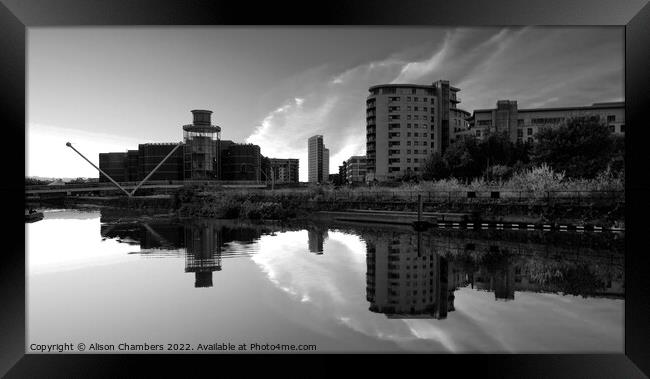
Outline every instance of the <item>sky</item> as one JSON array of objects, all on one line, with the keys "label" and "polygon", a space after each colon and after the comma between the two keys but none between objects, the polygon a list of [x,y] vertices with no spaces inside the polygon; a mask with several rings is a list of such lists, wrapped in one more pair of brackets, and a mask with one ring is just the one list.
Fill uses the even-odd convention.
[{"label": "sky", "polygon": [[135,150],[139,143],[182,141],[181,126],[192,122],[191,109],[213,110],[212,121],[222,129],[221,139],[258,144],[264,157],[300,158],[299,180],[307,181],[307,138],[322,133],[325,146],[330,149],[330,173],[336,173],[341,162],[353,155],[365,155],[365,102],[369,86],[388,83],[429,84],[437,80],[450,80],[450,84],[461,89],[459,107],[468,111],[494,107],[499,99],[517,100],[519,108],[590,105],[595,102],[624,101],[624,28],[616,27],[441,28],[437,27],[249,27],[31,27],[27,34],[27,88],[26,175],[49,177],[98,177],[97,171],[64,145],[68,141],[97,165],[99,152]]}]

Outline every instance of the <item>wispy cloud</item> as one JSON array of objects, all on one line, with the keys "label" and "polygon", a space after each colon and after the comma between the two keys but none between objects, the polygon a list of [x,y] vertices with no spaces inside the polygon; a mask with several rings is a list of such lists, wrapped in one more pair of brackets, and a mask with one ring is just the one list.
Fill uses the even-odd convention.
[{"label": "wispy cloud", "polygon": [[623,30],[608,28],[459,28],[447,32],[435,43],[394,53],[383,59],[370,61],[335,72],[329,72],[322,67],[307,74],[300,74],[301,90],[267,113],[246,142],[259,144],[266,156],[300,158],[300,180],[307,180],[307,137],[322,133],[325,145],[330,149],[330,171],[335,172],[342,161],[352,155],[365,155],[365,100],[369,86],[386,83],[408,83],[427,84],[443,78],[461,89],[461,108],[468,110],[493,107],[498,99],[518,100],[520,108],[540,106],[585,105],[599,101],[623,100]]}]

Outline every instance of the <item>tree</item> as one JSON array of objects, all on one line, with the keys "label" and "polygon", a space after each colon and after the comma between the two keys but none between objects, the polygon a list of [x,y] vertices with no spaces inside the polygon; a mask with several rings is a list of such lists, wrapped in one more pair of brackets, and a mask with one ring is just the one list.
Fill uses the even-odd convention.
[{"label": "tree", "polygon": [[449,170],[447,165],[440,153],[436,152],[427,158],[425,162],[422,167],[422,176],[423,180],[438,180],[450,177],[449,176]]},{"label": "tree", "polygon": [[557,128],[543,128],[536,134],[537,142],[533,149],[531,159],[535,164],[547,163],[556,171],[564,171],[567,177],[576,177],[593,178],[600,172],[606,168],[614,153],[615,141],[607,126],[598,117],[576,117],[568,119],[564,124]]}]

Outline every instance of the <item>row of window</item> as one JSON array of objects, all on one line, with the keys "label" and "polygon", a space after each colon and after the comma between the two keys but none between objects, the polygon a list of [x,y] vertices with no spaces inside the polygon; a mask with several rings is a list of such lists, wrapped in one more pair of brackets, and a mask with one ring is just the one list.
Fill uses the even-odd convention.
[{"label": "row of window", "polygon": [[[411,155],[413,151],[413,154],[428,154],[428,150],[427,149],[423,149],[421,150],[417,149],[411,150],[412,149],[407,149],[406,152],[407,155]],[[389,151],[389,156],[392,155],[398,155],[402,152],[398,149],[396,150],[392,149],[390,150]]]},{"label": "row of window", "polygon": [[[388,170],[388,172],[399,172],[400,170],[400,168],[398,167],[389,167]],[[417,167],[407,167],[406,170],[409,171],[419,171],[419,168]]]},{"label": "row of window", "polygon": [[[429,117],[425,115],[407,115],[406,118],[408,120],[426,120],[435,121],[435,117],[433,116]],[[400,115],[389,115],[389,120],[399,120],[401,119]]]},{"label": "row of window", "polygon": [[[389,132],[389,137],[400,137],[400,132],[391,132],[390,134]],[[407,132],[407,137],[411,137],[413,133],[413,137],[418,137],[420,136],[418,132],[410,133],[412,132]],[[428,133],[427,132],[423,132],[425,133],[422,133],[422,137],[428,137]]]},{"label": "row of window", "polygon": [[[435,100],[434,99],[436,98],[430,98],[430,99],[422,96],[421,101],[419,97],[415,97],[407,96],[406,98],[406,102],[421,102],[425,103],[429,102],[433,104]],[[389,101],[395,102],[397,101],[401,101],[401,97],[400,96],[397,96],[393,97],[389,97]]]},{"label": "row of window", "polygon": [[[412,145],[411,142],[413,142],[413,146],[428,146],[428,145],[427,141],[412,141],[408,140],[407,142],[406,140],[406,146],[410,146]],[[401,146],[400,141],[389,141],[389,147],[397,146]]]},{"label": "row of window", "polygon": [[[425,158],[419,159],[421,158],[406,158],[406,163],[418,163],[425,162],[426,159]],[[400,158],[390,158],[388,162],[390,164],[397,163],[401,163]],[[426,153],[426,150],[423,150],[423,153]],[[407,151],[410,155],[410,150],[408,150]],[[417,155],[417,150],[415,150],[415,151]]]},{"label": "row of window", "polygon": [[[410,105],[406,107],[406,111],[413,111],[417,112],[421,111],[424,112],[428,112],[429,108],[425,106],[426,107],[410,106]],[[391,112],[401,111],[401,107],[399,106],[389,106],[388,111]],[[431,108],[431,111],[434,112],[434,108]]]},{"label": "row of window", "polygon": [[[412,128],[412,127],[417,129],[421,127],[421,128],[426,129],[428,128],[428,124],[420,124],[416,123],[410,124],[412,123],[407,123],[407,128]],[[399,123],[389,123],[389,130],[393,129],[397,129],[401,127],[401,124]]]}]

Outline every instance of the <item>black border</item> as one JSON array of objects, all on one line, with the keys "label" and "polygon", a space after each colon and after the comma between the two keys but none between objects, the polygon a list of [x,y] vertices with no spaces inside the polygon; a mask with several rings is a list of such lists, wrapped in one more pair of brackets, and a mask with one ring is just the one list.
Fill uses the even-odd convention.
[{"label": "black border", "polygon": [[[626,214],[626,275],[625,354],[615,355],[403,355],[397,365],[369,363],[368,356],[357,356],[347,361],[367,373],[369,368],[382,371],[392,365],[403,374],[410,368],[440,373],[442,368],[451,369],[451,375],[478,373],[482,376],[513,377],[642,377],[650,375],[650,281],[646,272],[650,262],[643,243],[644,233],[650,232],[643,219],[650,210],[650,179],[647,174],[649,130],[641,118],[650,96],[650,7],[645,0],[624,1],[608,0],[499,0],[487,1],[467,0],[446,1],[342,0],[322,2],[272,1],[253,3],[244,1],[172,0],[103,1],[97,0],[0,0],[0,91],[2,98],[1,118],[6,144],[2,150],[3,174],[0,189],[8,222],[3,229],[5,247],[0,268],[0,373],[10,377],[76,377],[133,375],[135,370],[151,376],[180,366],[207,369],[216,374],[230,368],[241,374],[248,368],[258,367],[277,374],[314,372],[314,369],[297,370],[297,365],[285,366],[293,356],[227,356],[140,355],[136,356],[56,355],[25,355],[25,280],[24,239],[18,238],[24,231],[19,223],[21,203],[13,199],[24,198],[24,184],[25,94],[25,27],[38,26],[116,25],[435,25],[443,26],[562,25],[625,25],[626,163],[626,192],[628,207]],[[315,363],[318,371],[341,371],[341,366],[327,365],[324,355],[300,356]]]}]

